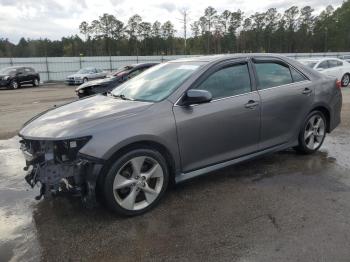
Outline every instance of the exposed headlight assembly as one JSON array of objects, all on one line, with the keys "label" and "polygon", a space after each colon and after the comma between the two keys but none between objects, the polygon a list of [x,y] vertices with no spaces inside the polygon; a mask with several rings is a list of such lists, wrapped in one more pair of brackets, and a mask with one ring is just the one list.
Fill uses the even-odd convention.
[{"label": "exposed headlight assembly", "polygon": [[77,160],[76,159],[78,153],[81,148],[86,145],[86,144],[91,138],[91,136],[87,136],[89,137],[84,137],[80,138],[67,140],[57,141],[54,144],[54,154],[57,160],[64,162]]}]

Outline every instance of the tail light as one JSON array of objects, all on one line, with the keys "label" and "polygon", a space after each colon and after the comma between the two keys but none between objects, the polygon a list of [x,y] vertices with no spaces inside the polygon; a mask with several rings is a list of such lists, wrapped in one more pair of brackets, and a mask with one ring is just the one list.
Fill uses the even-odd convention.
[{"label": "tail light", "polygon": [[340,80],[337,80],[336,83],[336,87],[340,89],[341,89],[342,85]]}]

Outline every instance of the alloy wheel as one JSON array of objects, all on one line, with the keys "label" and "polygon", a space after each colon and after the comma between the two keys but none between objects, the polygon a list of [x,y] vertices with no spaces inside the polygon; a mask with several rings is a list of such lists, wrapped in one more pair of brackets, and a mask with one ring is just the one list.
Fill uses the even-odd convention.
[{"label": "alloy wheel", "polygon": [[17,81],[13,81],[12,83],[12,87],[13,89],[17,89],[18,88],[18,84]]},{"label": "alloy wheel", "polygon": [[322,143],[324,139],[326,133],[325,130],[325,123],[323,119],[320,115],[315,115],[311,117],[307,123],[306,128],[305,126],[304,137],[305,143],[308,149],[312,150],[316,150]]},{"label": "alloy wheel", "polygon": [[140,210],[145,208],[157,199],[162,189],[164,181],[164,173],[160,164],[153,158],[146,156],[141,156],[133,158],[127,162],[118,170],[113,183],[113,189],[114,197],[118,204],[125,209],[130,210]]},{"label": "alloy wheel", "polygon": [[350,75],[348,74],[347,74],[343,76],[342,81],[342,85],[343,87],[347,87],[349,85],[350,81]]},{"label": "alloy wheel", "polygon": [[34,86],[39,86],[39,82],[38,79],[34,79]]}]

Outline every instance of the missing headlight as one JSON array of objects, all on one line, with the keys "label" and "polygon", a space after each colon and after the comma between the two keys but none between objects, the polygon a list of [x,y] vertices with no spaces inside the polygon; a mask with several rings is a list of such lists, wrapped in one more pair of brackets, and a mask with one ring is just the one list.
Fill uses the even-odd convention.
[{"label": "missing headlight", "polygon": [[82,138],[74,139],[70,140],[56,141],[54,144],[54,153],[56,162],[70,162],[76,160],[77,155],[80,149],[89,141],[91,137],[84,137]]}]

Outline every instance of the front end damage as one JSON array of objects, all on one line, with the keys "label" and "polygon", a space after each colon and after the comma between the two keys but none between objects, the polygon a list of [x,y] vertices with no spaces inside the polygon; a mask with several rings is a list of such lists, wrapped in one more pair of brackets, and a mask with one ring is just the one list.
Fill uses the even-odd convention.
[{"label": "front end damage", "polygon": [[81,197],[86,206],[96,206],[96,197],[95,193],[96,181],[103,165],[101,160],[80,154],[79,150],[89,141],[90,137],[86,137],[72,140],[67,140],[51,141],[22,139],[20,142],[22,151],[26,161],[26,165],[24,169],[27,173],[25,179],[32,188],[36,185],[40,183],[40,194],[35,198],[39,201],[42,197],[47,198],[64,194],[68,194]]}]

